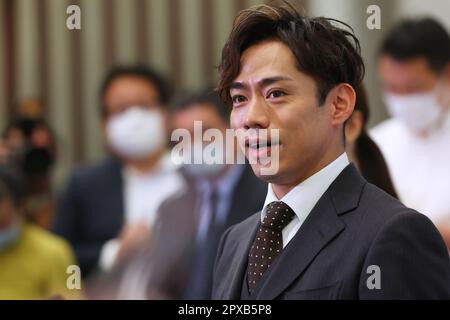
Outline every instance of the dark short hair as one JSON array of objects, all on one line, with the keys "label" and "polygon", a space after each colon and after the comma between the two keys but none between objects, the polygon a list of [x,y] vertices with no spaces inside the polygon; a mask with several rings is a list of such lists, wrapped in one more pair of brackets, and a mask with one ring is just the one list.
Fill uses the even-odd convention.
[{"label": "dark short hair", "polygon": [[102,115],[105,115],[105,108],[103,100],[106,92],[114,80],[124,77],[135,77],[142,78],[155,87],[159,97],[159,102],[163,105],[167,105],[169,101],[170,97],[170,91],[168,86],[164,78],[159,74],[155,71],[147,67],[143,66],[118,66],[113,68],[109,71],[104,79],[102,84],[100,93],[101,107],[101,111]]},{"label": "dark short hair", "polygon": [[[20,165],[22,173],[27,177],[38,176],[43,176],[47,175],[57,159],[57,149],[55,133],[46,121],[41,118],[18,117],[11,120],[7,125],[2,137],[6,139],[11,130],[15,129],[20,131],[24,137],[24,142],[22,147],[12,153],[12,157],[16,164]],[[45,130],[49,136],[50,141],[48,146],[36,146],[32,144],[31,139],[33,132],[38,129]]]},{"label": "dark short hair", "polygon": [[431,18],[424,18],[420,19],[409,19],[401,22],[393,28],[383,41],[380,48],[379,54],[385,54],[390,56],[397,60],[402,61],[420,57],[424,57],[427,61],[431,69],[436,73],[440,73],[450,61],[450,37],[447,31],[435,20]]},{"label": "dark short hair", "polygon": [[227,104],[231,104],[229,89],[232,82],[240,72],[240,62],[243,51],[261,41],[275,39],[280,41],[290,48],[296,59],[298,70],[312,77],[317,83],[319,104],[323,104],[330,90],[339,83],[347,83],[354,87],[359,86],[364,76],[364,65],[360,52],[360,45],[350,26],[338,20],[322,17],[310,18],[304,15],[302,11],[287,2],[256,6],[240,12],[235,19],[231,33],[223,49],[221,63],[219,67],[220,75],[220,82],[218,88],[220,96]]},{"label": "dark short hair", "polygon": [[213,107],[216,111],[226,123],[229,123],[230,109],[224,104],[215,90],[214,86],[210,86],[205,89],[201,90],[197,92],[188,93],[178,97],[174,102],[171,109],[173,113],[181,110],[185,110],[192,106],[196,104],[207,104]]}]

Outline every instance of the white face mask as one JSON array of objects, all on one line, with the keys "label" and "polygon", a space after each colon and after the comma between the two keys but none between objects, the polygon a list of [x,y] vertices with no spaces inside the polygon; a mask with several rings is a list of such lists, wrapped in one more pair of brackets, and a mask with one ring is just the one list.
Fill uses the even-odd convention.
[{"label": "white face mask", "polygon": [[165,144],[165,133],[164,120],[162,114],[157,110],[150,110],[138,106],[134,106],[121,113],[112,117],[107,123],[106,128],[107,139],[112,149],[120,155],[132,159],[141,159],[146,157],[158,150]]},{"label": "white face mask", "polygon": [[215,164],[217,163],[209,164],[203,163],[201,164],[186,164],[184,167],[188,174],[193,177],[198,178],[210,178],[216,176],[221,172],[223,171],[226,165],[224,164]]},{"label": "white face mask", "polygon": [[202,145],[197,145],[193,144],[191,148],[191,159],[190,164],[184,164],[184,168],[189,175],[196,178],[210,178],[216,176],[223,171],[226,166],[225,161],[225,157],[222,163],[205,163],[205,159],[203,159],[202,163],[198,164],[194,164],[194,153],[203,154],[204,148]]},{"label": "white face mask", "polygon": [[439,103],[436,95],[434,91],[431,92],[404,95],[400,95],[391,93],[385,93],[384,97],[385,103],[391,116],[392,116],[398,119],[403,123],[412,131],[417,134],[424,134],[440,125],[443,109]]}]

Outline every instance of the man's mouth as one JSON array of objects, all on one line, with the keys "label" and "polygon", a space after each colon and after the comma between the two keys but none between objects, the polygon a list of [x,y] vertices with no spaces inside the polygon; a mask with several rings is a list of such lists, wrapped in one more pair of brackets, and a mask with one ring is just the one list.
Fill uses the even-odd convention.
[{"label": "man's mouth", "polygon": [[248,139],[245,143],[245,147],[248,152],[248,156],[251,158],[255,159],[259,159],[271,156],[273,148],[278,147],[280,143],[272,143],[271,141],[261,140],[252,140]]}]

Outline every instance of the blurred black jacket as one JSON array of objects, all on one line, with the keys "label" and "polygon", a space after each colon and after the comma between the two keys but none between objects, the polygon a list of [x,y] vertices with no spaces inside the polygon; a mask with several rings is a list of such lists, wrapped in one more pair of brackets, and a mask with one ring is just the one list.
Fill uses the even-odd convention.
[{"label": "blurred black jacket", "polygon": [[211,299],[211,291],[213,267],[219,241],[222,234],[227,228],[244,220],[256,212],[262,209],[267,191],[267,185],[255,176],[250,166],[246,165],[237,183],[232,191],[231,200],[225,222],[215,227],[213,232],[209,232],[207,238],[200,244],[196,242],[199,223],[200,197],[194,182],[184,173],[187,182],[185,190],[163,202],[158,211],[158,216],[154,238],[157,247],[156,252],[162,251],[160,255],[154,253],[154,256],[165,256],[170,251],[171,262],[164,263],[165,272],[166,276],[158,276],[167,279],[158,281],[160,287],[151,289],[161,291],[165,296],[176,299]]},{"label": "blurred black jacket", "polygon": [[82,272],[83,277],[87,277],[96,269],[102,247],[109,240],[117,237],[123,224],[124,216],[124,207],[123,184],[120,161],[115,158],[108,158],[107,160],[89,167],[76,170],[70,178],[67,186],[58,200],[54,226],[52,231],[68,240],[71,244]]}]

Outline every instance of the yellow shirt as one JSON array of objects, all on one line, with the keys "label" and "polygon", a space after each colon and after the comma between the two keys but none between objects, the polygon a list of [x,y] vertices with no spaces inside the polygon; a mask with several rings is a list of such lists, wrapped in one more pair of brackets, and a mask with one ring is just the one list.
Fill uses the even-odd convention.
[{"label": "yellow shirt", "polygon": [[59,295],[65,298],[77,298],[81,293],[76,290],[68,290],[66,283],[70,274],[66,273],[68,266],[75,265],[75,261],[73,253],[69,245],[62,239],[52,234],[37,226],[29,224],[24,224],[19,239],[15,244],[8,248],[0,250],[0,299],[48,299]]}]

